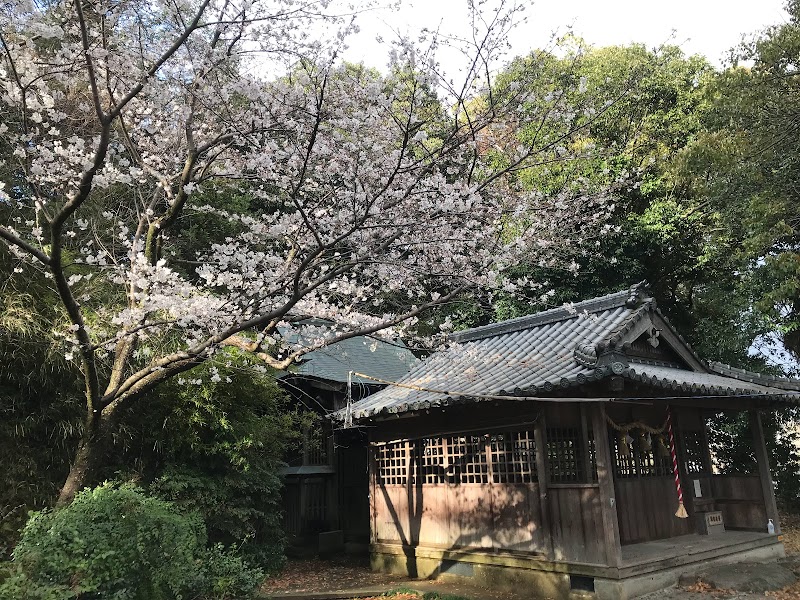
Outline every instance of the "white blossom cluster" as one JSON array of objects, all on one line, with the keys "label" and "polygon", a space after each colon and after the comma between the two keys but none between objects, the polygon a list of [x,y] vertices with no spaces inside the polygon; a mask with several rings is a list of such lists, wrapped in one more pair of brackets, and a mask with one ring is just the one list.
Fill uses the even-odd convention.
[{"label": "white blossom cluster", "polygon": [[[123,355],[121,383],[107,394],[127,394],[160,373],[182,372],[191,359],[207,357],[236,335],[275,359],[295,355],[356,332],[401,334],[414,324],[422,310],[471,289],[513,291],[537,283],[505,276],[520,261],[575,270],[574,247],[591,247],[607,230],[606,219],[613,206],[611,190],[584,190],[578,184],[554,196],[526,190],[515,175],[525,164],[569,155],[570,125],[581,108],[566,106],[559,95],[539,99],[539,110],[523,109],[525,90],[493,100],[449,96],[428,62],[409,45],[399,50],[393,76],[383,77],[367,69],[327,62],[324,44],[310,37],[308,24],[328,3],[187,1],[175,3],[144,1],[94,5],[91,14],[78,15],[72,3],[41,9],[20,0],[11,0],[9,25],[2,27],[7,54],[0,64],[0,114],[12,116],[0,125],[0,147],[12,149],[1,165],[0,202],[14,207],[3,238],[14,252],[40,262],[59,248],[58,265],[46,265],[70,292],[59,292],[72,314],[91,315],[97,325],[78,341],[86,357],[98,349]],[[543,120],[563,138],[560,144],[539,140],[511,151],[512,169],[494,163],[489,148],[508,149],[509,132]],[[249,55],[257,50],[285,57],[309,57],[273,77],[255,76]],[[336,325],[285,336],[287,319],[321,318]],[[216,229],[191,237],[194,222],[217,223]]]}]

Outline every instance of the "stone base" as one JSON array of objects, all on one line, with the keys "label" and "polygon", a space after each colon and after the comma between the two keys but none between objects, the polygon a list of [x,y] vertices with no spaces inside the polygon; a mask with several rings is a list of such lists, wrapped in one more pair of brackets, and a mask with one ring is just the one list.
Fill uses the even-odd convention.
[{"label": "stone base", "polygon": [[756,547],[721,549],[716,557],[706,555],[693,562],[690,557],[676,561],[673,556],[647,565],[647,572],[634,574],[635,569],[615,568],[599,565],[547,561],[542,556],[496,553],[479,550],[451,550],[421,547],[407,547],[397,544],[372,544],[370,556],[372,570],[422,579],[452,579],[493,590],[528,591],[531,598],[570,599],[626,600],[675,585],[681,575],[705,570],[712,565],[744,561],[763,562],[777,559],[785,555],[782,543],[773,538],[761,540]]},{"label": "stone base", "polygon": [[741,551],[707,560],[659,570],[643,575],[616,580],[599,580],[597,598],[626,600],[676,585],[682,575],[693,574],[706,570],[716,565],[744,562],[772,562],[786,555],[782,543],[776,543],[767,546]]}]

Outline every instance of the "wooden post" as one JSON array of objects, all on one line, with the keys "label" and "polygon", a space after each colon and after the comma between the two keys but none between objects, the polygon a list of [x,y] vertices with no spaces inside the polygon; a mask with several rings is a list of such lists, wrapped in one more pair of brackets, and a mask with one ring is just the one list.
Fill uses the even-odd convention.
[{"label": "wooden post", "polygon": [[377,543],[377,508],[376,504],[377,492],[377,471],[376,448],[374,444],[369,441],[367,443],[367,463],[369,483],[369,500],[370,522],[370,540],[372,544]]},{"label": "wooden post", "polygon": [[[752,432],[754,449],[758,465],[759,476],[764,500],[767,518],[772,520],[774,525],[776,534],[780,534],[781,532],[774,491],[773,483],[770,471],[769,462],[760,414],[757,410],[749,410],[749,418]],[[765,530],[767,524],[764,524]]]},{"label": "wooden post", "polygon": [[543,532],[544,552],[548,560],[554,560],[553,532],[550,520],[550,512],[547,488],[547,446],[545,416],[545,407],[540,405],[540,413],[534,428],[534,435],[536,450],[537,476],[540,502],[540,524]]},{"label": "wooden post", "polygon": [[309,494],[307,478],[303,476],[298,477],[299,499],[299,503],[298,528],[299,532],[305,534],[308,528],[308,514]]},{"label": "wooden post", "polygon": [[710,442],[708,434],[707,419],[707,411],[700,410],[700,414],[702,438],[702,442],[704,447],[703,452],[703,457],[709,481],[709,488],[711,485],[711,478],[713,477],[714,471],[713,458],[711,453]]},{"label": "wooden post", "polygon": [[600,403],[594,403],[591,407],[592,427],[594,436],[596,460],[604,534],[604,542],[607,566],[619,567],[621,563],[621,553],[619,527],[613,476],[613,463],[611,457],[604,405]]}]

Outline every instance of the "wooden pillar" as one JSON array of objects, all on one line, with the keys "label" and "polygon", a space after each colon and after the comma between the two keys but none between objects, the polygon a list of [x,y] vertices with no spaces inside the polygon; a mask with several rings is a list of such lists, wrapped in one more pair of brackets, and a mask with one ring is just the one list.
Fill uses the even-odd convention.
[{"label": "wooden pillar", "polygon": [[710,478],[713,477],[714,471],[714,467],[710,444],[710,439],[708,433],[707,421],[708,417],[708,411],[701,410],[700,413],[701,427],[703,450],[703,458],[705,465],[705,470],[709,478],[709,486],[710,484]]},{"label": "wooden pillar", "polygon": [[307,479],[304,475],[303,476],[298,477],[299,498],[298,527],[299,532],[306,534],[308,527],[308,513],[309,495]]},{"label": "wooden pillar", "polygon": [[376,505],[377,483],[377,471],[376,448],[372,443],[367,442],[367,462],[369,485],[369,499],[370,541],[374,544],[378,542],[377,533],[377,509]]},{"label": "wooden pillar", "polygon": [[550,516],[549,502],[547,492],[548,488],[547,473],[548,473],[546,428],[544,407],[540,405],[540,412],[535,424],[534,433],[536,452],[537,473],[540,507],[540,524],[543,534],[544,546],[543,550],[548,560],[554,560],[553,531]]},{"label": "wooden pillar", "polygon": [[[767,518],[772,520],[774,525],[776,534],[780,534],[781,532],[774,491],[772,477],[770,472],[769,461],[765,441],[763,428],[759,412],[755,410],[749,410],[749,417],[753,440],[753,445],[758,465],[759,477],[763,494]],[[765,522],[764,526],[765,530],[767,525]]]},{"label": "wooden pillar", "polygon": [[598,402],[591,405],[591,417],[592,427],[595,443],[595,450],[604,534],[604,542],[607,566],[619,567],[621,563],[621,553],[619,527],[613,476],[613,462],[611,456],[604,404]]}]

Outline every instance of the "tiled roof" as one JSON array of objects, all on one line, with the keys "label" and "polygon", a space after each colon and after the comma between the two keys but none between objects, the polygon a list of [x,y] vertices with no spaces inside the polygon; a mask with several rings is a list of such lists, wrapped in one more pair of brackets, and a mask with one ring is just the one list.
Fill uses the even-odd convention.
[{"label": "tiled roof", "polygon": [[635,286],[629,290],[524,317],[460,332],[452,336],[453,346],[426,359],[392,385],[352,405],[351,414],[355,420],[383,414],[395,414],[458,403],[503,398],[521,399],[552,395],[555,390],[565,389],[614,374],[661,388],[702,395],[756,394],[794,399],[800,397],[780,389],[702,371],[693,371],[672,365],[636,363],[627,359],[624,352],[631,340],[629,335],[644,317],[655,312],[663,319],[652,298],[645,295],[643,286]]},{"label": "tiled roof", "polygon": [[709,362],[709,369],[721,375],[761,385],[792,391],[800,391],[800,380],[781,377],[774,377],[737,368],[723,363],[715,362]]},{"label": "tiled roof", "polygon": [[[763,395],[777,399],[787,396],[785,390],[744,381],[711,373],[703,373],[659,365],[655,365],[631,363],[630,367],[622,373],[624,377],[656,387],[677,392],[687,392],[697,395]],[[800,403],[800,395],[795,399]]]},{"label": "tiled roof", "polygon": [[[344,340],[305,354],[303,360],[281,377],[294,376],[312,377],[346,384],[349,371],[359,372],[374,378],[389,381],[397,381],[406,375],[419,361],[407,347],[400,342],[391,343],[373,338],[362,336]],[[352,381],[356,383],[376,383],[369,379],[353,376]],[[289,338],[296,339],[297,333]]]}]

